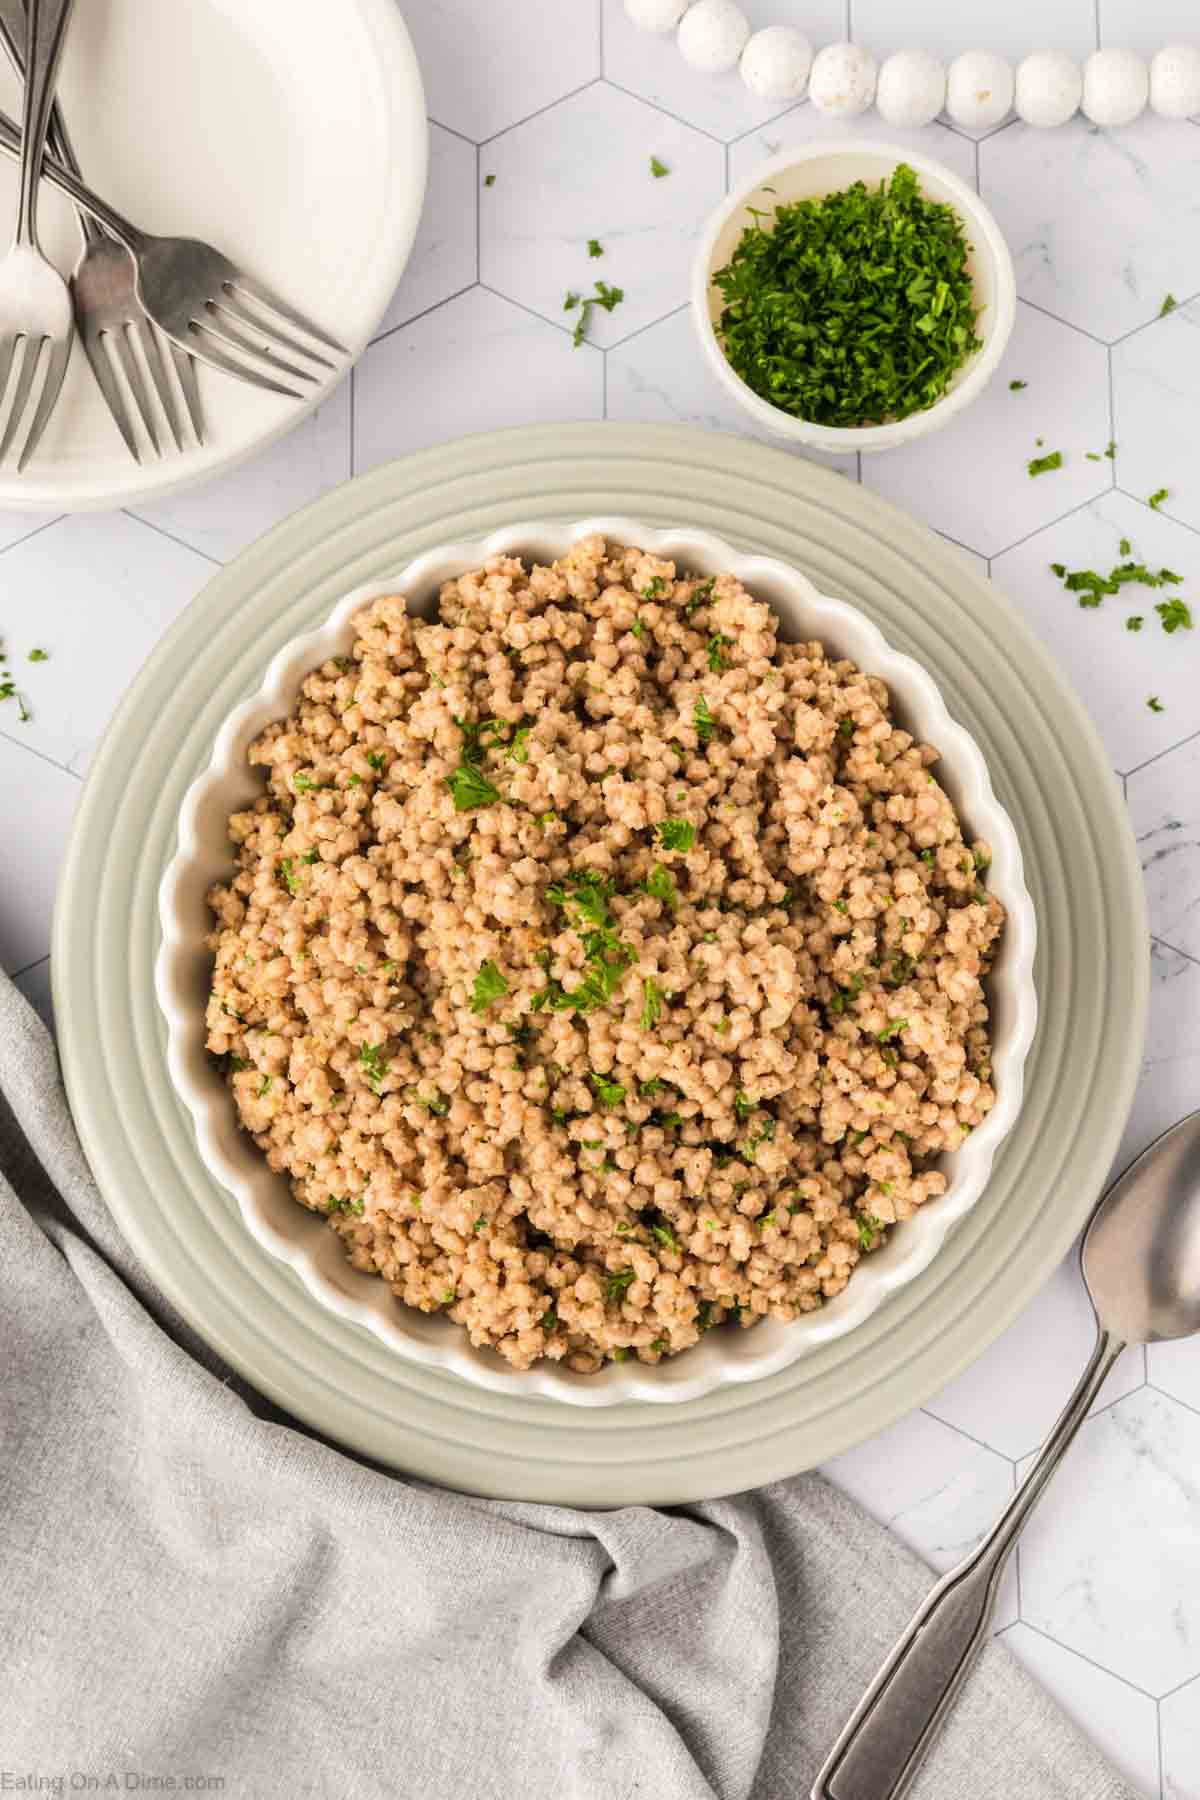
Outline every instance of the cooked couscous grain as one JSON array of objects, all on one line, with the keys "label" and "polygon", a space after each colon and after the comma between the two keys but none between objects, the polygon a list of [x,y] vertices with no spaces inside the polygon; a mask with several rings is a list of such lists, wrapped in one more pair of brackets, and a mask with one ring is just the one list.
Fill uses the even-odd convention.
[{"label": "cooked couscous grain", "polygon": [[731,576],[688,578],[667,561],[590,537],[550,568],[501,557],[443,586],[435,622],[410,617],[400,595],[364,607],[352,652],[309,674],[293,715],[267,728],[249,754],[268,774],[265,794],[230,820],[237,873],[212,889],[214,972],[207,1017],[209,1050],[223,1060],[242,1124],[305,1206],[328,1217],[356,1268],[381,1274],[404,1304],[449,1317],[522,1369],[545,1355],[587,1372],[633,1353],[645,1363],[684,1350],[722,1320],[796,1319],[843,1289],[859,1260],[947,1183],[937,1164],[993,1106],[984,980],[1004,918],[982,886],[987,847],[965,845],[953,807],[931,771],[938,755],[892,723],[885,684],[813,643],[779,643],[773,613]]}]

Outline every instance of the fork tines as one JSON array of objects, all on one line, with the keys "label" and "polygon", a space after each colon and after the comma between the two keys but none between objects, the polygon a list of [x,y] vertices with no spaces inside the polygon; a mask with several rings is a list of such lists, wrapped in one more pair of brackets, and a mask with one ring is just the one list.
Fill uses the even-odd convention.
[{"label": "fork tines", "polygon": [[[238,271],[220,285],[219,292],[205,302],[202,313],[189,321],[190,345],[195,355],[232,375],[296,399],[303,395],[275,378],[283,374],[309,386],[322,380],[322,373],[337,366],[322,350],[348,355],[346,348],[258,282]],[[315,341],[322,349],[303,341],[300,333]],[[284,320],[291,330],[281,329],[278,319]]]},{"label": "fork tines", "polygon": [[13,448],[19,429],[29,416],[29,402],[40,365],[43,371],[37,403],[18,453],[17,468],[22,471],[35,450],[59,395],[70,356],[71,340],[18,332],[6,335],[0,342],[0,464],[6,460]]}]

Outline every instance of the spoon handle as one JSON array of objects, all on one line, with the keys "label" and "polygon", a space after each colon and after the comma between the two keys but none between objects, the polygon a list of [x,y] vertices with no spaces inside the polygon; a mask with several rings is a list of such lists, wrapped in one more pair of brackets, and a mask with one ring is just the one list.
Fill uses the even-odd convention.
[{"label": "spoon handle", "polygon": [[880,1670],[834,1746],[812,1789],[812,1800],[899,1800],[910,1786],[951,1703],[985,1639],[1001,1575],[1027,1517],[1051,1479],[1124,1345],[1101,1329],[1086,1370],[1034,1464],[986,1538],[958,1567],[944,1575],[930,1592]]}]

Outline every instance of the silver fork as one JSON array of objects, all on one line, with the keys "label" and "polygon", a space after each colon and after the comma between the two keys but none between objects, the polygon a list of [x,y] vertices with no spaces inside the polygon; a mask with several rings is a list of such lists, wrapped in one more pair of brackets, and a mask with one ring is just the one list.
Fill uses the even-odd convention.
[{"label": "silver fork", "polygon": [[[57,400],[68,363],[73,335],[71,302],[65,281],[39,251],[36,226],[39,176],[58,63],[72,0],[30,0],[19,195],[13,245],[0,264],[0,441],[0,463],[6,457],[24,427],[24,438],[18,453],[18,469],[23,469],[34,450]],[[27,416],[36,374],[44,363],[42,381],[31,422]]]},{"label": "silver fork", "polygon": [[[88,212],[131,252],[137,268],[138,295],[147,314],[165,335],[196,358],[252,384],[297,399],[303,394],[275,378],[285,374],[310,385],[322,379],[319,371],[337,367],[327,356],[295,336],[296,331],[344,357],[350,351],[207,243],[194,239],[155,237],[139,229],[52,158],[43,161],[42,174]],[[0,112],[0,150],[19,155],[22,135],[12,120]],[[284,360],[281,350],[319,365],[318,370]]]},{"label": "silver fork", "polygon": [[[82,252],[69,284],[76,328],[101,393],[131,455],[140,464],[143,455],[124,394],[113,368],[109,353],[118,358],[144,430],[155,453],[161,454],[156,416],[149,400],[134,344],[136,339],[177,449],[185,447],[177,402],[164,364],[159,341],[137,295],[135,265],[127,249],[105,233],[84,209],[75,209],[83,242]],[[0,0],[0,39],[19,77],[24,75],[27,22],[25,0]],[[197,442],[204,443],[203,420],[193,362],[176,344],[170,345],[179,383]],[[57,100],[51,107],[47,143],[50,153],[76,177],[81,173]]]}]

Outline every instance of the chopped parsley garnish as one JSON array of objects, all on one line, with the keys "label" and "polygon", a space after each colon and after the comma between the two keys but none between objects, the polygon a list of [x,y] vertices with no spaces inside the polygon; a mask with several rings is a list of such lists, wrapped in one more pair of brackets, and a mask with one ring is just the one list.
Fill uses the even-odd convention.
[{"label": "chopped parsley garnish", "polygon": [[1159,318],[1164,317],[1176,309],[1178,303],[1175,297],[1172,293],[1168,292],[1165,296],[1160,307]]},{"label": "chopped parsley garnish", "polygon": [[640,618],[635,618],[629,627],[630,633],[639,639],[644,636],[646,627]]},{"label": "chopped parsley garnish", "polygon": [[265,1096],[271,1088],[272,1082],[272,1078],[268,1075],[264,1075],[260,1084],[257,1090],[257,1097],[261,1098]]},{"label": "chopped parsley garnish", "polygon": [[595,285],[594,302],[610,313],[623,301],[625,297],[623,289],[614,286],[610,286],[601,280],[596,280]]},{"label": "chopped parsley garnish", "polygon": [[883,1230],[883,1222],[869,1214],[857,1218],[855,1222],[857,1227],[860,1246],[863,1251],[868,1251],[874,1248]]},{"label": "chopped parsley garnish", "polygon": [[1193,629],[1193,620],[1189,608],[1185,602],[1176,597],[1164,602],[1156,603],[1155,610],[1161,619],[1164,631],[1168,634],[1172,634],[1180,628]]},{"label": "chopped parsley garnish", "polygon": [[721,634],[713,634],[707,641],[707,656],[708,666],[711,672],[720,673],[724,669],[723,649],[733,644],[733,639]]},{"label": "chopped parsley garnish", "polygon": [[368,752],[367,757],[368,763],[374,772],[381,774],[387,769],[387,759],[383,752]]},{"label": "chopped parsley garnish", "polygon": [[656,828],[660,843],[667,850],[689,851],[695,842],[695,827],[690,821],[679,818],[668,818],[661,821]]},{"label": "chopped parsley garnish", "polygon": [[1062,451],[1054,451],[1042,456],[1031,459],[1027,465],[1028,474],[1032,477],[1061,468],[1064,461]]},{"label": "chopped parsley garnish", "polygon": [[670,869],[665,865],[658,863],[643,885],[647,894],[657,899],[674,912],[678,904],[678,894],[674,877]]},{"label": "chopped parsley garnish", "polygon": [[608,905],[613,892],[612,883],[591,869],[575,870],[545,891],[548,902],[563,909],[569,923],[583,939],[587,965],[582,983],[570,993],[556,980],[551,980],[533,996],[532,1009],[585,1013],[606,1004],[618,987],[634,955],[618,938]]},{"label": "chopped parsley garnish", "polygon": [[706,697],[702,695],[694,708],[693,723],[700,745],[705,747],[710,742],[715,724],[715,720],[710,710]]},{"label": "chopped parsley garnish", "polygon": [[1117,446],[1115,440],[1110,440],[1107,445],[1104,454],[1107,459],[1114,460]]},{"label": "chopped parsley garnish", "polygon": [[1148,497],[1148,504],[1151,509],[1156,511],[1160,509],[1163,502],[1169,498],[1169,489],[1162,487]]},{"label": "chopped parsley garnish", "polygon": [[839,987],[835,992],[829,1003],[830,1011],[836,1014],[844,1013],[848,1004],[852,1003],[861,993],[865,978],[863,972],[855,972],[851,977],[849,985],[843,988]]},{"label": "chopped parsley garnish", "polygon": [[1161,701],[1157,696],[1149,696],[1146,703],[1151,712],[1160,713],[1166,711],[1165,707]]},{"label": "chopped parsley garnish", "polygon": [[643,995],[643,1004],[641,1016],[641,1025],[644,1030],[652,1029],[660,1016],[662,1008],[662,990],[653,978],[645,978],[642,983]]},{"label": "chopped parsley garnish", "polygon": [[664,1083],[658,1078],[653,1078],[639,1083],[639,1094],[644,1097],[651,1097],[663,1087]]},{"label": "chopped parsley garnish", "polygon": [[1131,544],[1129,539],[1122,537],[1119,541],[1119,554],[1123,557],[1129,557],[1131,550]]},{"label": "chopped parsley garnish", "polygon": [[670,174],[670,168],[656,156],[651,156],[649,166],[653,178],[660,179]]},{"label": "chopped parsley garnish", "polygon": [[743,1123],[757,1103],[749,1098],[743,1091],[739,1090],[735,1095],[734,1102],[734,1109],[736,1117],[739,1123]]},{"label": "chopped parsley garnish", "polygon": [[1139,632],[1143,628],[1144,620],[1143,615],[1135,614],[1126,618],[1125,623],[1125,629],[1132,632]]},{"label": "chopped parsley garnish", "polygon": [[41,663],[49,660],[49,653],[45,650],[36,646],[30,650],[28,654],[28,660],[32,663]]},{"label": "chopped parsley garnish", "polygon": [[526,764],[529,758],[528,743],[531,727],[519,727],[514,731],[512,741],[506,753],[507,759],[522,765]]},{"label": "chopped parsley garnish", "polygon": [[1014,379],[1009,382],[1009,389],[1014,392],[1024,390],[1028,385],[1024,380]]},{"label": "chopped parsley garnish", "polygon": [[844,717],[839,723],[837,730],[838,737],[848,740],[853,736],[854,726],[853,720],[848,717]]},{"label": "chopped parsley garnish", "polygon": [[416,1103],[434,1116],[442,1117],[448,1114],[451,1101],[436,1088],[433,1098],[427,1098],[418,1094],[414,1096]]},{"label": "chopped parsley garnish", "polygon": [[602,1105],[615,1108],[625,1100],[626,1090],[622,1084],[590,1071],[588,1078]]},{"label": "chopped parsley garnish", "polygon": [[282,858],[280,865],[282,875],[289,894],[295,896],[302,892],[301,879],[295,874],[294,861],[290,858]]},{"label": "chopped parsley garnish", "polygon": [[494,804],[501,799],[500,792],[477,765],[464,761],[446,780],[446,784],[451,792],[456,810],[462,812]]},{"label": "chopped parsley garnish", "polygon": [[588,254],[589,258],[598,258],[604,255],[603,248],[598,239],[594,238],[589,238],[587,246]]},{"label": "chopped parsley garnish", "polygon": [[368,1082],[377,1093],[383,1080],[391,1064],[383,1058],[384,1043],[375,1045],[363,1045],[360,1050],[359,1060],[360,1066]]},{"label": "chopped parsley garnish", "polygon": [[611,1273],[607,1283],[607,1296],[609,1300],[618,1301],[623,1300],[629,1288],[633,1283],[636,1277],[635,1270],[630,1266]]},{"label": "chopped parsley garnish", "polygon": [[482,1014],[497,1000],[509,992],[508,984],[494,962],[490,959],[483,962],[474,980],[470,1006],[472,1013]]},{"label": "chopped parsley garnish", "polygon": [[551,1306],[543,1315],[539,1322],[539,1328],[546,1332],[551,1332],[556,1328],[558,1323],[556,1310]]},{"label": "chopped parsley garnish", "polygon": [[654,576],[646,587],[640,590],[641,598],[648,600],[655,599],[665,593],[667,584],[665,578],[658,576]]},{"label": "chopped parsley garnish", "polygon": [[488,173],[484,179],[484,186],[488,188],[494,186],[496,179],[496,175],[493,173]]},{"label": "chopped parsley garnish", "polygon": [[574,291],[568,290],[565,296],[563,304],[563,311],[569,311],[580,305],[580,295]]},{"label": "chopped parsley garnish", "polygon": [[899,1036],[901,1032],[909,1027],[909,1021],[905,1019],[897,1019],[889,1022],[887,1026],[877,1034],[877,1041],[882,1044]]},{"label": "chopped parsley garnish", "polygon": [[941,399],[954,375],[979,346],[975,292],[968,267],[969,245],[954,207],[925,198],[912,167],[900,163],[889,180],[870,188],[860,181],[841,191],[774,207],[773,218],[762,214],[742,235],[727,264],[713,278],[725,301],[716,329],[731,367],[760,397],[789,414],[825,425],[852,427],[913,414]]},{"label": "chopped parsley garnish", "polygon": [[685,606],[685,616],[690,619],[694,612],[711,599],[712,594],[715,584],[715,577],[711,577],[698,586]]},{"label": "chopped parsley garnish", "polygon": [[671,1226],[664,1218],[657,1222],[650,1223],[648,1228],[652,1236],[667,1249],[677,1254],[681,1252],[681,1245]]}]

